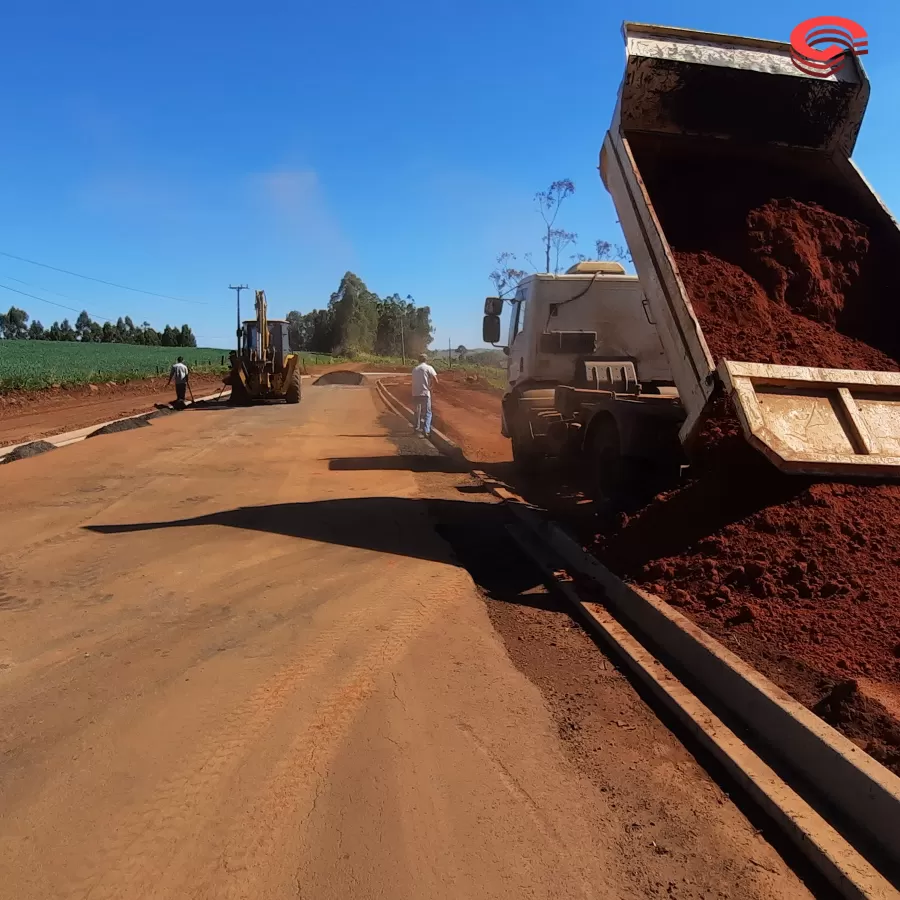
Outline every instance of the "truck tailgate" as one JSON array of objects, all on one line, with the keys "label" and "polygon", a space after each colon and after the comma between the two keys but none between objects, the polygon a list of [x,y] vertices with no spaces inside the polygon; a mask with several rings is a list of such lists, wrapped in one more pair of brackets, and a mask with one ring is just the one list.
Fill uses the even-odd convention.
[{"label": "truck tailgate", "polygon": [[820,476],[843,477],[852,476],[895,477],[900,469],[900,373],[808,368],[724,361],[719,364],[718,373],[730,396],[747,438],[782,470]]}]

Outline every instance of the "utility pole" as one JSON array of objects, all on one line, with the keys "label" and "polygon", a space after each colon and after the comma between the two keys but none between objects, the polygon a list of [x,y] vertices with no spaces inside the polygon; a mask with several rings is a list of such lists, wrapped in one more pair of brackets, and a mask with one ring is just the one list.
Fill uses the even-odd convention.
[{"label": "utility pole", "polygon": [[242,326],[240,310],[240,294],[241,290],[248,289],[248,285],[229,285],[229,289],[235,290],[237,297],[237,329],[236,333],[237,337],[237,351],[239,357],[241,353],[241,342]]},{"label": "utility pole", "polygon": [[450,338],[448,336],[448,365],[449,369],[452,369],[452,343]]}]

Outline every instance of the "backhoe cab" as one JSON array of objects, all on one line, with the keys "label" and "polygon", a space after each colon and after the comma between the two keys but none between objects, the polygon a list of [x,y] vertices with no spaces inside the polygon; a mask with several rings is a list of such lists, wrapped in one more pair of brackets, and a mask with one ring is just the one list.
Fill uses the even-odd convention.
[{"label": "backhoe cab", "polygon": [[287,320],[268,318],[265,291],[258,290],[255,294],[256,319],[244,321],[238,335],[238,349],[230,354],[231,370],[223,379],[226,384],[231,386],[231,404],[240,404],[268,400],[283,400],[291,404],[299,403],[301,396],[301,373],[299,356],[290,351]]}]

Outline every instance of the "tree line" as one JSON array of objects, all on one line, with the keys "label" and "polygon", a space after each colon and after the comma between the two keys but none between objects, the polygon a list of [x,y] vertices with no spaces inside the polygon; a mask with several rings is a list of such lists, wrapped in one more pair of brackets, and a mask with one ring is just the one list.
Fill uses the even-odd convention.
[{"label": "tree line", "polygon": [[[583,252],[575,252],[580,239],[577,233],[567,231],[558,225],[558,218],[563,203],[575,193],[575,183],[570,179],[561,179],[551,183],[548,189],[537,193],[534,198],[535,204],[542,221],[543,269],[538,269],[530,252],[524,254],[523,258],[533,271],[558,274],[565,264],[566,254],[573,264],[588,258]],[[498,255],[495,269],[488,275],[495,287],[497,296],[504,297],[515,291],[519,282],[529,274],[528,270],[518,267],[516,254],[505,250]],[[632,259],[628,249],[619,244],[600,239],[594,242],[592,259],[630,263]]]},{"label": "tree line", "polygon": [[7,313],[0,313],[0,337],[9,340],[34,340],[103,343],[120,343],[150,346],[185,347],[197,347],[196,339],[189,325],[185,324],[180,327],[166,325],[162,331],[157,331],[146,321],[136,326],[129,316],[119,317],[115,325],[108,321],[101,324],[93,320],[86,311],[81,311],[73,327],[67,318],[60,322],[55,321],[46,329],[39,320],[32,320],[25,310],[12,306]]},{"label": "tree line", "polygon": [[337,290],[331,294],[327,307],[303,314],[295,310],[287,313],[291,350],[326,353],[353,357],[360,354],[373,354],[381,356],[414,356],[424,351],[433,340],[430,306],[417,307],[414,300],[408,295],[403,299],[396,293],[383,298],[372,292],[358,276],[348,271],[343,277]]}]

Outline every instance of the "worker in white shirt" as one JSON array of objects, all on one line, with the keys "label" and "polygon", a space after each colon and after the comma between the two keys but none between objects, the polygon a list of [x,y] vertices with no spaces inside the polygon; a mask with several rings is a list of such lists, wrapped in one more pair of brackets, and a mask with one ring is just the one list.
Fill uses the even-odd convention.
[{"label": "worker in white shirt", "polygon": [[419,364],[412,371],[412,397],[416,415],[415,430],[427,437],[430,435],[432,423],[432,406],[431,389],[433,385],[438,383],[437,372],[427,361],[427,357],[424,353],[419,356]]},{"label": "worker in white shirt", "polygon": [[182,406],[185,402],[186,394],[189,378],[189,370],[187,366],[183,361],[183,357],[179,356],[176,363],[172,366],[167,386],[172,383],[174,378],[177,400]]}]

